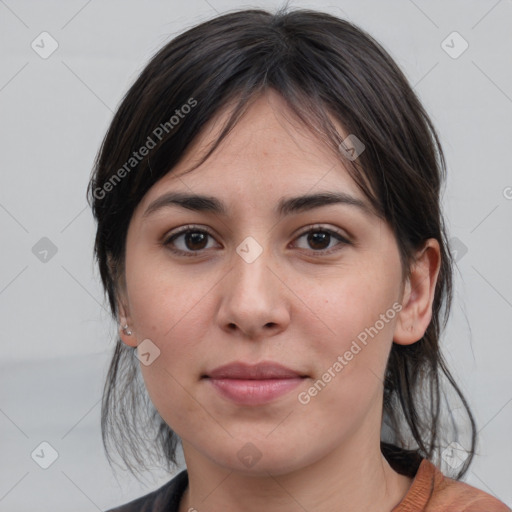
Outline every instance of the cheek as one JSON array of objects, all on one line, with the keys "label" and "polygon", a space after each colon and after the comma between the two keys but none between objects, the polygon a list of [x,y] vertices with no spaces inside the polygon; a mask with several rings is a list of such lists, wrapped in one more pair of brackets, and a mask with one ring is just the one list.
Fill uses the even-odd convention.
[{"label": "cheek", "polygon": [[[375,264],[366,266],[356,271],[345,270],[340,278],[315,288],[315,292],[306,295],[311,301],[316,320],[307,324],[307,338],[315,340],[308,348],[308,359],[315,362],[315,378],[321,381],[317,387],[322,390],[315,399],[324,404],[326,410],[337,410],[349,407],[354,411],[362,409],[382,390],[382,381],[392,341],[399,305],[397,301],[399,290],[400,267],[385,270],[384,266]],[[306,294],[306,288],[301,293]]]},{"label": "cheek", "polygon": [[134,268],[127,283],[128,290],[133,321],[138,341],[148,338],[159,348],[160,354],[150,366],[140,365],[140,367],[147,391],[153,404],[167,424],[182,438],[186,438],[190,429],[190,418],[194,418],[194,428],[211,428],[211,419],[198,401],[193,398],[201,370],[201,357],[205,352],[204,344],[207,339],[212,317],[212,291],[218,278],[206,275],[170,273],[165,266],[152,265],[151,271],[141,272]]},{"label": "cheek", "polygon": [[[168,262],[148,258],[147,265],[140,264],[144,258],[135,256],[132,261],[132,268],[128,267],[131,261],[127,260],[127,289],[130,300],[130,312],[139,339],[150,338],[157,343],[175,337],[173,333],[179,331],[182,337],[188,328],[193,332],[194,328],[199,327],[208,320],[204,308],[208,306],[208,296],[219,278],[201,270],[179,272],[176,268],[171,268]],[[194,344],[195,337],[192,333],[187,342]]]},{"label": "cheek", "polygon": [[201,367],[199,363],[200,357],[204,352],[204,342],[211,327],[213,290],[218,278],[199,272],[182,273],[169,271],[169,264],[132,265],[131,273],[127,263],[127,289],[130,299],[130,309],[138,343],[148,338],[159,348],[160,354],[150,366],[141,364],[140,368],[150,397],[158,411],[173,427],[179,420],[172,411],[179,411],[179,418],[198,411],[192,411],[197,405],[187,392],[200,377]]},{"label": "cheek", "polygon": [[330,347],[340,351],[360,336],[363,342],[368,329],[375,334],[375,326],[378,331],[378,335],[382,338],[390,338],[397,312],[393,308],[399,296],[400,273],[399,268],[386,268],[381,264],[369,264],[362,267],[342,268],[338,277],[323,282],[319,285],[313,281],[301,289],[298,294],[303,297],[316,322],[310,324],[309,330],[316,329],[320,332],[329,334],[324,339],[322,353],[331,353]]}]

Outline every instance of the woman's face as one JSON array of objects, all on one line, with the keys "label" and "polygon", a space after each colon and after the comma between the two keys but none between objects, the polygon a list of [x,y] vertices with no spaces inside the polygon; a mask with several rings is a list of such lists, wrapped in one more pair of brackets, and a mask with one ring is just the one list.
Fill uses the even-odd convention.
[{"label": "woman's face", "polygon": [[[388,225],[372,213],[370,205],[340,162],[306,130],[297,130],[282,117],[283,101],[273,93],[258,100],[217,150],[201,167],[187,174],[180,173],[195,162],[218,133],[219,124],[211,127],[198,139],[178,166],[151,188],[136,209],[127,234],[124,312],[134,335],[122,337],[125,343],[139,346],[141,369],[150,397],[164,420],[182,439],[186,457],[195,457],[234,471],[279,474],[306,466],[323,458],[368,450],[380,440],[383,377],[402,299],[401,265],[396,241]],[[191,196],[208,196],[212,201],[189,200],[186,207],[164,197],[170,193]],[[326,193],[346,198],[332,203],[306,198]],[[277,363],[288,370],[253,368],[260,363]],[[230,363],[240,363],[230,373],[217,369]],[[189,225],[190,234],[177,234]]]}]

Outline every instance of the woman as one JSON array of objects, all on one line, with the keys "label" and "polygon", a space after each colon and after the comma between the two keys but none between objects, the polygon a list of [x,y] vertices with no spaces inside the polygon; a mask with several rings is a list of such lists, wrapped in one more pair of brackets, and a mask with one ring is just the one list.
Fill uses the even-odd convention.
[{"label": "woman", "polygon": [[[446,367],[439,350],[440,332],[449,312],[453,274],[438,198],[446,164],[434,127],[396,64],[380,45],[355,25],[321,12],[282,10],[274,15],[257,9],[226,14],[191,29],[167,44],[147,65],[120,105],[102,145],[89,187],[89,197],[98,226],[95,246],[101,277],[120,331],[104,392],[102,427],[106,449],[110,438],[132,472],[146,467],[144,445],[171,468],[180,441],[187,469],[156,491],[114,510],[127,511],[313,510],[318,511],[504,511],[509,509],[490,495],[458,481],[470,464],[475,445],[475,423],[465,400]],[[443,420],[442,385],[452,388],[466,412],[466,423],[452,433]],[[445,459],[458,473],[449,479],[435,466]]]}]

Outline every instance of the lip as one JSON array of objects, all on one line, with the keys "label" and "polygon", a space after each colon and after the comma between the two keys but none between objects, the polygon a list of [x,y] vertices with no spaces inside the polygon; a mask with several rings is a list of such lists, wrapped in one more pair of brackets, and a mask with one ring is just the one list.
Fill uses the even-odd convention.
[{"label": "lip", "polygon": [[264,362],[254,365],[239,362],[235,362],[217,368],[202,377],[207,380],[220,395],[238,404],[245,405],[260,405],[268,403],[282,396],[297,387],[307,376],[277,363],[269,362]]}]

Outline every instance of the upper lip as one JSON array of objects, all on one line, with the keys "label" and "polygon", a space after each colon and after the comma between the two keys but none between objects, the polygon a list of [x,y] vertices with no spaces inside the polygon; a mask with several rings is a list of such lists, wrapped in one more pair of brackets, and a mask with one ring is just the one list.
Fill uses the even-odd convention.
[{"label": "upper lip", "polygon": [[279,379],[303,377],[304,375],[280,364],[272,362],[263,362],[253,365],[240,362],[234,362],[216,368],[203,376],[216,379],[252,379],[256,380],[273,379]]}]

